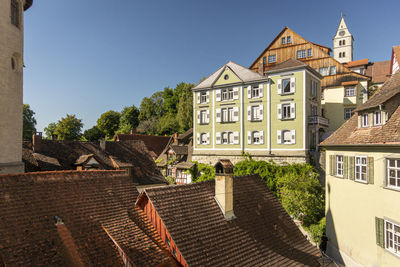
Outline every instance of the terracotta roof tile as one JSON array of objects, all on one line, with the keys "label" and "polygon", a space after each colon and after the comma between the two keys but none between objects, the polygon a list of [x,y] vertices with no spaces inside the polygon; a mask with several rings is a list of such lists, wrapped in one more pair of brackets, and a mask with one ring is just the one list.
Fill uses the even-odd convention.
[{"label": "terracotta roof tile", "polygon": [[[125,176],[123,171],[63,171],[59,172],[30,173],[11,175],[0,175],[0,254],[6,266],[73,266],[80,262],[85,266],[124,266],[115,244],[112,239],[116,241],[136,266],[154,266],[159,264],[172,262],[166,251],[165,246],[159,242],[154,228],[143,213],[137,209],[133,208],[138,192],[130,177]],[[63,226],[59,227],[56,223],[61,220]]]},{"label": "terracotta roof tile", "polygon": [[390,67],[391,60],[385,61],[375,62],[371,65],[367,67],[366,71],[366,75],[370,77],[371,77],[373,83],[382,83],[389,79],[388,75],[390,74],[391,65]]},{"label": "terracotta roof tile", "polygon": [[173,240],[189,266],[320,266],[317,262],[319,251],[309,243],[283,208],[277,199],[267,187],[258,175],[249,176],[237,177],[233,179],[234,211],[236,218],[230,221],[226,220],[214,198],[215,192],[215,181],[209,181],[193,184],[146,189],[142,196],[148,196],[165,225]]},{"label": "terracotta roof tile", "polygon": [[364,66],[369,64],[369,59],[367,58],[363,59],[354,61],[347,62],[342,65],[347,66],[345,67],[350,68],[360,66]]}]

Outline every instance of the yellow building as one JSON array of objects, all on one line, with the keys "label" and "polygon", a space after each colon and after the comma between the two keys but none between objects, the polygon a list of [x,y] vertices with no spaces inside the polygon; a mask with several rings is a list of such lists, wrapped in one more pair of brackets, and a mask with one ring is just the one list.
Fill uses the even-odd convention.
[{"label": "yellow building", "polygon": [[22,103],[23,77],[23,48],[24,26],[23,20],[24,10],[28,9],[32,4],[32,0],[8,0],[6,1],[0,1],[0,91],[1,89],[0,103],[0,174],[7,173],[24,172],[24,166],[22,160],[22,115],[23,107]]},{"label": "yellow building", "polygon": [[397,72],[365,103],[357,108],[354,115],[327,139],[321,144],[326,150],[326,218],[328,242],[327,253],[339,262],[349,266],[400,266],[400,118],[400,72]]}]

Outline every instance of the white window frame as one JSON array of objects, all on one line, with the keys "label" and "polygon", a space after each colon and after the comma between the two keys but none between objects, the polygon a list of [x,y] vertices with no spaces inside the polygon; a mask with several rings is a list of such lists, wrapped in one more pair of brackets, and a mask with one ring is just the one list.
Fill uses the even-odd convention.
[{"label": "white window frame", "polygon": [[221,100],[224,101],[230,101],[234,99],[234,92],[233,88],[225,88],[227,89],[222,89],[221,92]]},{"label": "white window frame", "polygon": [[207,92],[200,92],[200,104],[207,103]]},{"label": "white window frame", "polygon": [[374,115],[374,125],[382,125],[382,115],[380,111],[377,111],[373,113]]},{"label": "white window frame", "polygon": [[337,71],[336,73],[336,66],[330,66],[329,75],[336,75]]},{"label": "white window frame", "polygon": [[292,43],[291,40],[291,36],[287,36],[286,38],[286,42],[287,44],[291,44]]},{"label": "white window frame", "polygon": [[273,55],[269,55],[268,57],[268,61],[269,65],[271,63],[276,63],[276,55],[275,54]]},{"label": "white window frame", "polygon": [[254,98],[258,98],[260,95],[260,87],[259,85],[255,85],[251,87],[251,97]]},{"label": "white window frame", "polygon": [[[394,159],[387,159],[387,170],[386,181],[386,185],[388,188],[392,188],[398,190],[400,190],[400,159],[396,159],[392,158]],[[395,183],[395,185],[392,185],[390,182],[391,179],[393,179]],[[394,166],[392,166],[390,165],[390,161],[394,161]],[[392,170],[394,175],[391,175],[391,172]]]},{"label": "white window frame", "polygon": [[261,133],[258,131],[253,131],[252,134],[251,139],[252,137],[252,144],[261,144]]},{"label": "white window frame", "polygon": [[307,57],[312,57],[312,48],[308,48],[310,49],[307,49]]},{"label": "white window frame", "polygon": [[297,50],[297,58],[299,59],[306,58],[306,50],[304,49],[300,50]]},{"label": "white window frame", "polygon": [[311,81],[311,95],[315,97],[318,95],[318,83],[316,81],[312,80]]},{"label": "white window frame", "polygon": [[[366,156],[355,156],[354,163],[355,163],[354,167],[355,169],[354,168],[355,177],[354,175],[355,181],[356,181],[364,183],[367,183],[368,179],[368,160]],[[363,167],[365,167],[365,173],[361,170],[363,170]],[[365,179],[363,179],[363,174],[365,174]],[[363,160],[365,160],[365,163],[363,163]],[[359,167],[359,171],[358,169],[357,167]],[[359,162],[356,161],[360,160],[359,161]]]},{"label": "white window frame", "polygon": [[259,105],[254,105],[256,106],[251,106],[251,121],[258,121],[262,120],[261,111],[260,113],[261,109]]},{"label": "white window frame", "polygon": [[281,44],[286,44],[286,37],[282,37],[281,40]]},{"label": "white window frame", "polygon": [[344,119],[347,120],[351,118],[353,116],[354,112],[354,108],[344,108]]},{"label": "white window frame", "polygon": [[206,124],[207,122],[207,110],[200,110],[200,124]]},{"label": "white window frame", "polygon": [[336,176],[341,177],[343,177],[343,173],[344,167],[343,169],[344,165],[343,160],[343,155],[336,155]]},{"label": "white window frame", "polygon": [[[395,255],[400,257],[400,229],[397,231],[393,230],[397,227],[400,228],[400,225],[391,221],[385,219],[384,222],[384,246],[386,250],[394,254]],[[390,246],[390,242],[392,243]]]},{"label": "white window frame", "polygon": [[285,133],[288,132],[288,133],[291,137],[292,133],[291,130],[283,130],[282,133],[282,144],[290,144],[292,143],[292,139],[290,137],[289,140],[286,140],[285,137]]},{"label": "white window frame", "polygon": [[355,96],[355,87],[353,86],[348,86],[350,87],[345,87],[345,97],[351,97]]},{"label": "white window frame", "polygon": [[365,113],[361,115],[362,117],[362,122],[361,126],[364,127],[368,127],[369,125],[368,119],[369,115],[368,113]]},{"label": "white window frame", "polygon": [[291,119],[291,107],[290,103],[285,103],[287,104],[282,104],[282,119]]},{"label": "white window frame", "polygon": [[[287,94],[291,93],[291,79],[289,78],[284,78],[286,79],[282,79],[282,94]],[[285,86],[284,87],[284,82],[287,81],[288,81],[288,84]],[[285,91],[285,88],[287,88],[288,86],[289,90],[290,91]]]},{"label": "white window frame", "polygon": [[207,133],[201,133],[200,136],[200,144],[204,145],[207,144]]},{"label": "white window frame", "polygon": [[319,72],[322,76],[326,76],[329,75],[329,67],[321,67],[319,68]]}]

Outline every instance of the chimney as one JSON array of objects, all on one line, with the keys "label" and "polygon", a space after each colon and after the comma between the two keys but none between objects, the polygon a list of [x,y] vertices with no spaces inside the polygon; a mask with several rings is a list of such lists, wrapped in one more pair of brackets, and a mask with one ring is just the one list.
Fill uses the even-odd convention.
[{"label": "chimney", "polygon": [[38,133],[34,133],[32,137],[33,151],[35,153],[36,153],[40,152],[42,145],[42,132],[36,132]]},{"label": "chimney", "polygon": [[178,133],[176,131],[174,134],[174,144],[177,144]]},{"label": "chimney", "polygon": [[106,142],[105,138],[101,138],[103,139],[100,139],[100,147],[102,151],[106,151]]},{"label": "chimney", "polygon": [[135,134],[136,132],[136,130],[135,129],[131,129],[130,132],[130,134]]},{"label": "chimney", "polygon": [[233,165],[230,160],[226,159],[220,159],[215,165],[216,178],[215,179],[215,199],[223,214],[226,220],[231,220],[235,218],[233,204]]},{"label": "chimney", "polygon": [[258,73],[262,75],[264,75],[264,65],[262,61],[260,61],[259,64],[258,69]]}]

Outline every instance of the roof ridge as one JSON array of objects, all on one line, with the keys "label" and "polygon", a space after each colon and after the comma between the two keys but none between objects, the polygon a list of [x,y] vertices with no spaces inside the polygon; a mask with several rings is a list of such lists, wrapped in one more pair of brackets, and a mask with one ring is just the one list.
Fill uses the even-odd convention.
[{"label": "roof ridge", "polygon": [[74,170],[62,170],[60,171],[52,171],[32,172],[20,173],[4,174],[0,174],[0,180],[6,178],[19,177],[23,178],[21,177],[33,178],[41,176],[48,176],[56,174],[54,175],[60,176],[64,174],[83,174],[82,177],[85,177],[89,175],[87,174],[96,174],[94,173],[103,174],[108,174],[106,173],[113,174],[117,174],[121,173],[122,174],[127,172],[124,170],[86,170],[82,171]]}]

